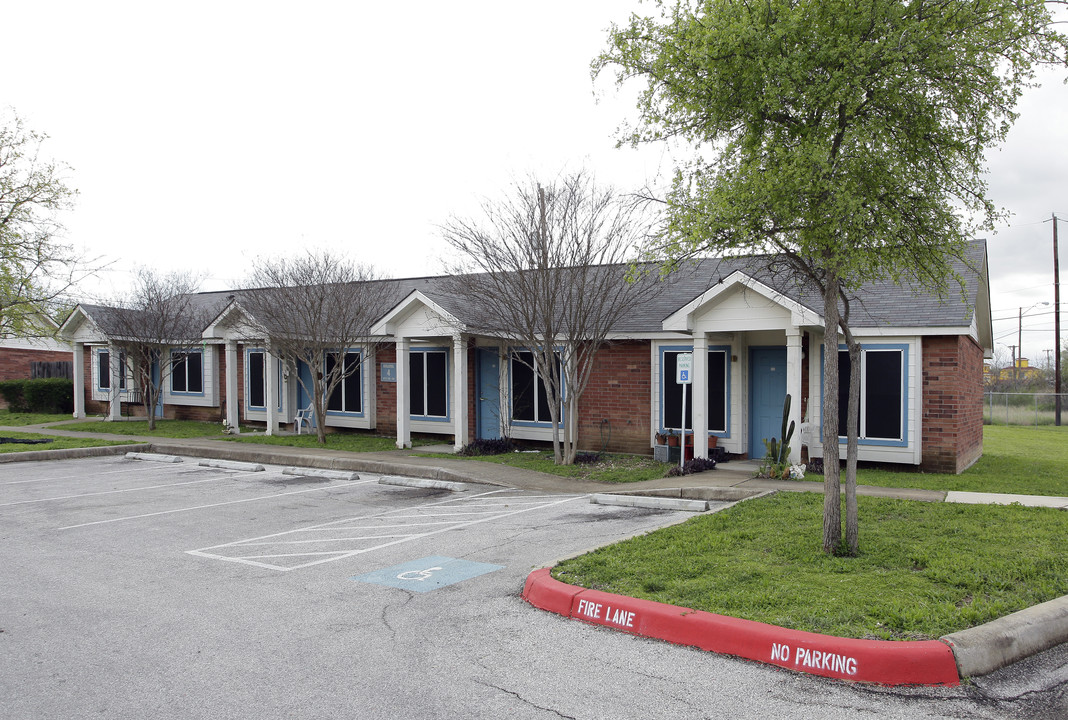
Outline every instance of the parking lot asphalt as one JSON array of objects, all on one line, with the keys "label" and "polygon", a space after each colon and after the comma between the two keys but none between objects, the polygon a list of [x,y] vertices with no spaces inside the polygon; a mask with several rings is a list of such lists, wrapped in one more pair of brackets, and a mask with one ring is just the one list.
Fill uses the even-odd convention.
[{"label": "parking lot asphalt", "polygon": [[1063,663],[1054,652],[1039,680],[1012,675],[982,686],[889,692],[876,687],[838,684],[600,629],[535,611],[517,596],[530,570],[561,557],[686,519],[688,512],[592,505],[585,493],[472,485],[461,493],[380,485],[372,472],[350,481],[283,475],[276,465],[259,474],[200,467],[192,462],[156,464],[115,457],[23,463],[0,468],[0,685],[9,717],[497,717],[505,713],[520,717],[802,717],[818,704],[820,717],[851,717],[863,711],[906,717],[1057,717],[1063,706]]}]

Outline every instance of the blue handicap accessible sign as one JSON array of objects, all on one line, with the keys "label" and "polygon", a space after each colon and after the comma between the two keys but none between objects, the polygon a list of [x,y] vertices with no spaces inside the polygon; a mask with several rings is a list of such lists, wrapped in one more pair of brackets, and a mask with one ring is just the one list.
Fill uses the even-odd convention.
[{"label": "blue handicap accessible sign", "polygon": [[352,580],[371,583],[423,593],[434,590],[501,569],[505,566],[476,562],[440,556],[431,556],[380,570],[352,577]]}]

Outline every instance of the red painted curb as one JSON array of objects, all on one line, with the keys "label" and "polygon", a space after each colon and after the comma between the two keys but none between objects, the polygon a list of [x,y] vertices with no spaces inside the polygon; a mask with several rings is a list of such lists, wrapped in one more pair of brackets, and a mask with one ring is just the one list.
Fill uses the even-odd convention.
[{"label": "red painted curb", "polygon": [[893,685],[960,685],[953,651],[940,641],[887,641],[851,639],[787,629],[767,624],[572,586],[551,578],[549,569],[535,570],[527,577],[522,597],[536,607],[587,622],[669,642],[768,663],[792,670],[845,680]]}]

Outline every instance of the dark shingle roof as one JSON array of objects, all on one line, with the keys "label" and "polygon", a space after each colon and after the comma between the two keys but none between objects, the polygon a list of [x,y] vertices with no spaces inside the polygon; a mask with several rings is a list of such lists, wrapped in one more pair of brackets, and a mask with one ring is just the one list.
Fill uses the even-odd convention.
[{"label": "dark shingle roof", "polygon": [[[851,325],[856,328],[895,327],[969,327],[986,280],[986,242],[979,239],[968,244],[964,256],[954,261],[954,268],[964,281],[963,296],[953,282],[941,298],[936,290],[913,283],[896,284],[888,280],[866,284],[856,293],[852,308]],[[661,331],[666,318],[734,273],[740,271],[822,316],[822,300],[815,288],[803,286],[769,269],[769,255],[736,258],[704,258],[687,263],[663,280],[662,292],[623,319],[613,330],[620,333],[645,333]],[[444,277],[420,277],[377,281],[399,301],[418,290],[477,333],[477,322],[469,310],[470,305],[447,288]],[[257,291],[252,289],[199,293],[192,297],[196,305],[214,318],[230,300]],[[114,309],[104,306],[82,304],[104,333],[113,330]],[[620,266],[618,270],[622,282],[626,267]],[[654,282],[655,270],[645,281]]]}]

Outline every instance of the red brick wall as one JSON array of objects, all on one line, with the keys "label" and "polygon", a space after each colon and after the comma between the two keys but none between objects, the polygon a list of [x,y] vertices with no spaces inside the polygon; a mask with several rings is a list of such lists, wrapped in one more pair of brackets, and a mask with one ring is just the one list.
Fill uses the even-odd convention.
[{"label": "red brick wall", "polygon": [[593,374],[587,387],[579,402],[579,448],[586,450],[601,450],[606,441],[608,451],[649,454],[651,446],[651,376],[652,370],[650,344],[644,340],[608,345],[596,355]]},{"label": "red brick wall", "polygon": [[396,346],[392,342],[380,347],[376,354],[374,372],[374,381],[376,385],[376,430],[383,435],[396,435],[397,429],[396,417],[397,413],[397,400],[396,383],[384,383],[380,381],[382,364],[396,363]]},{"label": "red brick wall", "polygon": [[72,352],[0,347],[0,381],[9,380],[31,379],[31,362],[43,362],[72,361],[73,356]]},{"label": "red brick wall", "polygon": [[960,473],[976,462],[982,454],[982,417],[983,383],[982,349],[970,338],[963,336],[937,336],[923,338],[922,401],[922,451],[921,468],[926,472]]}]

